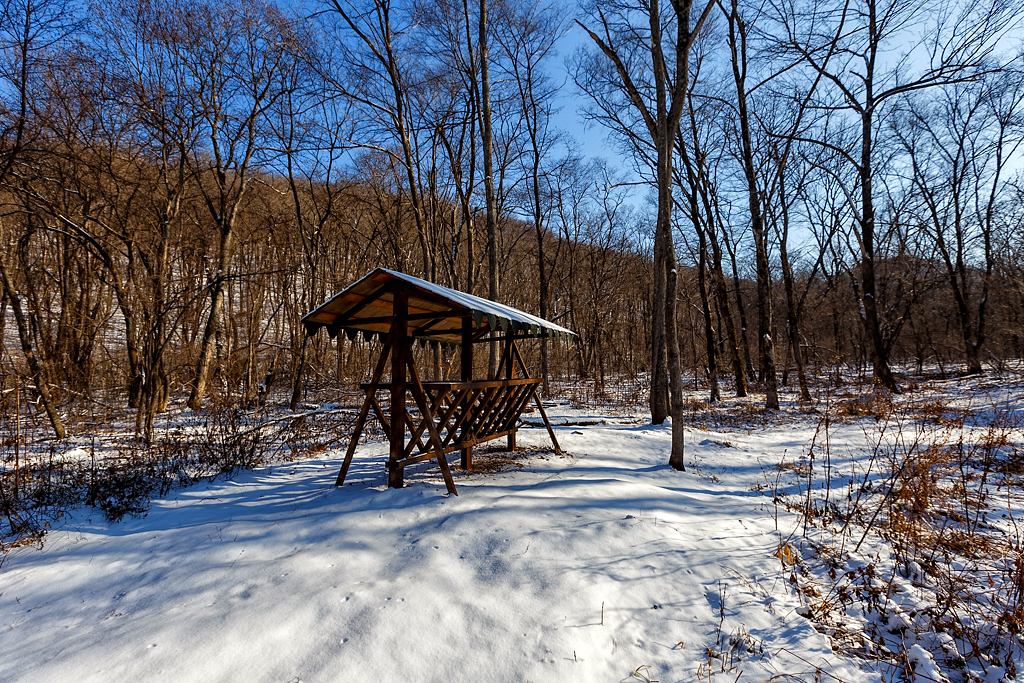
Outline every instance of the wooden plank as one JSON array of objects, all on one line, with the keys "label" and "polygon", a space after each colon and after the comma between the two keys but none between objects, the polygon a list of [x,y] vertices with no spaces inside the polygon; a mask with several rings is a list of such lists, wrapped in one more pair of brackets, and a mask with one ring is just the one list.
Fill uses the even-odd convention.
[{"label": "wooden plank", "polygon": [[[451,320],[447,317],[436,317],[426,318],[427,322],[424,324],[414,328],[411,333],[412,336],[430,336],[429,328],[443,321]],[[452,333],[449,331],[442,331],[442,333]]]},{"label": "wooden plank", "polygon": [[529,387],[519,391],[514,401],[514,405],[505,422],[499,425],[498,429],[517,430],[517,423],[526,405],[529,402],[532,391]]},{"label": "wooden plank", "polygon": [[414,398],[418,404],[430,434],[430,439],[436,450],[436,458],[441,471],[449,494],[458,495],[445,455],[444,448],[434,423],[433,418],[411,356],[408,359],[408,368],[412,382],[411,387]]},{"label": "wooden plank", "polygon": [[[424,313],[408,314],[404,317],[406,321],[432,320],[435,319],[442,320],[453,319],[457,320],[459,319],[456,313],[447,311],[429,311]],[[361,325],[382,324],[393,324],[395,318],[394,314],[385,316],[379,316],[359,318],[347,318],[342,326],[353,327],[357,324]]]},{"label": "wooden plank", "polygon": [[[413,455],[406,459],[399,461],[398,465],[403,468],[409,466],[432,459],[436,459],[436,452],[422,453]],[[496,439],[507,436],[507,432],[500,432],[487,437],[472,439],[467,443],[471,446],[475,446]],[[445,447],[444,452],[446,455],[462,449],[462,444]]]},{"label": "wooden plank", "polygon": [[505,408],[498,420],[491,428],[492,431],[501,431],[503,430],[516,431],[516,422],[525,404],[524,398],[528,398],[529,392],[529,387],[515,387],[510,390],[510,395]]},{"label": "wooden plank", "polygon": [[446,434],[444,443],[447,445],[458,432],[458,420],[452,425],[448,424],[452,417],[460,413],[466,398],[470,394],[469,390],[463,390],[453,395],[453,399],[437,422],[438,429],[439,433]]},{"label": "wooden plank", "polygon": [[[420,442],[420,437],[427,426],[427,421],[421,410],[421,420],[412,434],[409,444],[404,453],[404,458],[413,452],[414,448],[419,447],[423,452],[429,449]],[[442,392],[433,401],[432,413],[436,411],[444,397],[449,392]]]},{"label": "wooden plank", "polygon": [[488,434],[494,431],[501,417],[507,409],[510,400],[515,387],[503,387],[498,390],[498,399],[491,404],[488,409],[478,430],[478,434]]},{"label": "wooden plank", "polygon": [[454,441],[457,436],[460,443],[470,436],[469,428],[471,424],[473,413],[473,407],[481,396],[484,390],[478,389],[476,390],[465,390],[465,396],[463,400],[460,412],[457,414],[455,422],[451,426],[448,435],[445,440],[445,446]]},{"label": "wooden plank", "polygon": [[[451,341],[455,341],[460,339],[460,329],[458,326],[446,327],[433,330],[428,329],[424,326],[415,330],[413,334],[418,337],[427,337],[442,336],[451,337]],[[458,318],[448,317],[440,320],[451,323],[457,322]]]},{"label": "wooden plank", "polygon": [[530,378],[530,375],[520,352],[517,345],[514,345],[513,350],[514,356],[520,367],[522,374],[524,378]]},{"label": "wooden plank", "polygon": [[[479,338],[474,340],[475,343],[489,343],[504,342],[510,338],[516,340],[545,338],[553,338],[553,335],[537,334],[518,334],[510,335],[507,334],[493,337]],[[482,337],[491,330],[486,329],[485,328],[480,336]]]},{"label": "wooden plank", "polygon": [[376,398],[375,393],[377,392],[369,392],[368,390],[367,394],[373,397],[372,400],[372,406],[377,417],[381,425],[382,430],[385,435],[390,434],[390,429],[389,422],[382,408]]},{"label": "wooden plank", "polygon": [[391,290],[390,282],[386,283],[374,290],[371,294],[367,295],[357,304],[342,315],[337,316],[331,325],[332,327],[343,328],[350,321],[352,316],[358,313],[371,304],[375,302],[382,296]]},{"label": "wooden plank", "polygon": [[396,280],[395,283],[396,289],[401,289],[414,298],[430,302],[436,305],[451,307],[454,313],[460,317],[468,313],[470,309],[444,296],[419,287],[406,281]]},{"label": "wooden plank", "polygon": [[[539,385],[530,393],[537,406],[555,451],[557,455],[562,453],[552,426],[544,408],[538,392]],[[522,356],[517,347],[514,352],[524,376],[529,377],[529,374]]]},{"label": "wooden plank", "polygon": [[491,387],[484,390],[483,395],[477,405],[477,409],[474,414],[470,424],[472,435],[477,436],[486,433],[485,425],[489,420],[491,413],[502,397],[501,387],[499,383],[499,386]]},{"label": "wooden plank", "polygon": [[362,433],[371,403],[375,403],[373,397],[392,347],[390,335],[388,340],[383,347],[376,367],[355,425],[342,467],[336,479],[335,486],[343,485],[359,439]]},{"label": "wooden plank", "polygon": [[[469,382],[453,381],[437,381],[423,382],[422,384],[425,390],[447,389],[452,390],[486,388],[490,388],[531,384],[538,384],[540,379],[520,378],[512,380],[481,380]],[[378,386],[378,390],[388,390],[391,384],[387,382],[381,382]],[[369,386],[369,383],[363,383],[359,386],[364,389]]]}]

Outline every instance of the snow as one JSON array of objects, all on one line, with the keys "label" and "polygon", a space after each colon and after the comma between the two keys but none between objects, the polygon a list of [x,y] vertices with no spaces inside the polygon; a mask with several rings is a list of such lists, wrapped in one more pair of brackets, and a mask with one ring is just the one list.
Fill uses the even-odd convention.
[{"label": "snow", "polygon": [[[828,639],[797,613],[801,600],[786,579],[790,571],[776,556],[781,537],[763,496],[751,488],[764,477],[756,455],[764,450],[759,434],[694,432],[688,445],[689,472],[676,472],[667,467],[671,428],[608,415],[583,425],[566,410],[556,412],[559,440],[571,457],[534,451],[521,471],[457,476],[460,496],[448,498],[434,468],[412,473],[404,490],[384,489],[382,443],[361,446],[344,488],[331,485],[343,455],[270,468],[184,490],[153,503],[149,516],[112,525],[88,509],[49,535],[44,550],[15,550],[0,573],[0,681],[216,680],[221,681],[544,681],[691,680],[700,672],[730,670],[729,680],[765,680],[778,673],[811,679],[817,671],[846,681],[879,680],[831,650]],[[799,445],[809,433],[781,427],[768,440]],[[546,446],[544,429],[521,430],[520,445]]]},{"label": "snow", "polygon": [[[825,516],[806,525],[796,511],[807,501],[841,510],[857,500],[883,500],[891,489],[881,463],[926,443],[925,428],[970,440],[987,432],[968,420],[960,432],[948,425],[960,409],[982,414],[1021,413],[1024,382],[984,381],[971,388],[954,381],[892,399],[924,405],[940,396],[945,407],[926,420],[895,409],[887,419],[871,415],[872,401],[849,400],[854,416],[840,417],[834,396],[805,407],[784,399],[782,412],[764,413],[757,398],[723,400],[724,408],[688,413],[685,473],[668,468],[671,425],[653,426],[643,414],[557,406],[548,409],[566,456],[550,453],[545,429],[532,419],[519,434],[518,468],[455,475],[460,495],[448,497],[435,466],[426,464],[407,470],[405,489],[386,489],[384,443],[361,444],[344,487],[332,486],[345,449],[327,451],[318,459],[284,463],[174,492],[153,502],[148,516],[112,524],[87,507],[50,532],[44,548],[11,551],[0,572],[0,681],[465,681],[750,681],[1012,681],[1022,659],[971,655],[970,644],[932,619],[940,578],[928,564],[897,554],[879,535]],[[1013,576],[1014,558],[951,557],[948,572],[959,582],[981,579]],[[988,529],[993,538],[1015,539],[1019,489],[1006,486],[990,498]],[[966,627],[990,628],[996,615],[982,593]],[[1017,422],[998,454],[1010,458],[1023,440]],[[485,467],[490,454],[481,448],[474,459]]]}]

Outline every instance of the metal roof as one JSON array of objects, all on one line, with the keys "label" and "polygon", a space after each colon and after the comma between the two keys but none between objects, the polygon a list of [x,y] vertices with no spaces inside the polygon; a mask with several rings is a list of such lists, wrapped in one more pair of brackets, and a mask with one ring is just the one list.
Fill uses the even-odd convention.
[{"label": "metal roof", "polygon": [[408,293],[408,323],[410,336],[460,344],[463,318],[471,318],[473,330],[481,336],[487,332],[499,329],[520,337],[576,337],[570,330],[518,309],[442,286],[392,270],[377,268],[303,317],[302,321],[310,335],[325,326],[333,338],[343,328],[352,340],[360,330],[368,338],[374,334],[383,336],[389,332],[392,322],[394,292],[401,288]]}]

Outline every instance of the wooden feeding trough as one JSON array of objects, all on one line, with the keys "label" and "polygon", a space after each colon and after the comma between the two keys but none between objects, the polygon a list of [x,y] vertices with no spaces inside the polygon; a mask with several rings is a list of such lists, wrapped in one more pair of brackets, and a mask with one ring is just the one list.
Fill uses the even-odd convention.
[{"label": "wooden feeding trough", "polygon": [[[333,338],[343,329],[351,340],[361,333],[368,339],[377,334],[384,345],[370,381],[361,385],[365,396],[336,484],[342,486],[370,410],[375,414],[389,440],[388,486],[402,487],[404,467],[432,459],[437,461],[449,493],[458,495],[447,462],[447,454],[460,450],[462,468],[472,470],[472,446],[506,436],[509,450],[514,449],[518,421],[528,402],[535,402],[557,453],[561,450],[537,392],[540,379],[531,379],[515,342],[530,338],[576,336],[569,330],[519,310],[379,267],[302,318],[309,335],[325,327]],[[415,340],[436,340],[461,346],[461,381],[421,381],[411,353]],[[473,346],[478,343],[503,343],[503,350],[496,377],[486,380],[473,380]],[[382,381],[390,359],[390,381]],[[381,395],[388,397],[387,411],[381,406]],[[410,412],[409,398],[416,410]]]}]

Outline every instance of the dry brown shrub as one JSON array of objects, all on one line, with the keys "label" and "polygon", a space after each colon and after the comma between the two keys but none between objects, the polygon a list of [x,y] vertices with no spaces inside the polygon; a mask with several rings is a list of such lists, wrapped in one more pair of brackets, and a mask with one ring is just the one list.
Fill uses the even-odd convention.
[{"label": "dry brown shrub", "polygon": [[705,411],[711,409],[712,405],[706,400],[693,397],[686,397],[683,402],[683,406],[685,410],[694,411]]},{"label": "dry brown shrub", "polygon": [[841,418],[850,418],[870,416],[878,420],[886,419],[891,413],[893,409],[892,399],[883,391],[874,391],[868,395],[836,401],[835,412]]},{"label": "dry brown shrub", "polygon": [[932,400],[919,405],[917,409],[923,421],[946,426],[953,426],[962,424],[967,415],[966,411],[950,407],[948,404],[941,400]]},{"label": "dry brown shrub", "polygon": [[951,449],[941,445],[931,445],[920,454],[912,458],[904,465],[903,474],[898,480],[893,498],[894,506],[894,514],[899,514],[914,520],[923,519],[929,512],[933,502],[941,495],[940,482],[955,462],[955,455]]},{"label": "dry brown shrub", "polygon": [[791,471],[802,477],[807,477],[810,471],[810,466],[808,463],[786,462],[782,462],[777,465],[777,469],[780,471]]}]

